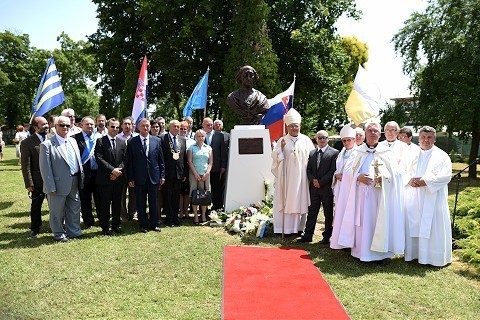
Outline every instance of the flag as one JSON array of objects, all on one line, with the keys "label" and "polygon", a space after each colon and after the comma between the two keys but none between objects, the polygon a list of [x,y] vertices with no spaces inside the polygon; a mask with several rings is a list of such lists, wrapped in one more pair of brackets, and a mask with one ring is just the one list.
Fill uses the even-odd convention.
[{"label": "flag", "polygon": [[193,110],[202,109],[206,109],[208,84],[209,68],[203,77],[200,80],[194,89],[192,93],[184,107],[183,112],[183,117],[191,116]]},{"label": "flag", "polygon": [[146,107],[147,99],[147,89],[148,85],[147,74],[147,60],[146,55],[143,60],[138,80],[137,85],[134,101],[132,112],[132,116],[137,124],[139,120],[145,116]]},{"label": "flag", "polygon": [[31,120],[35,117],[43,115],[52,109],[63,103],[65,100],[65,96],[61,84],[60,80],[53,57],[51,57],[48,62],[44,73],[42,77],[38,88],[36,94],[34,102],[31,109]]},{"label": "flag", "polygon": [[369,119],[377,117],[379,114],[379,106],[381,98],[379,87],[373,82],[365,69],[359,65],[359,68],[355,77],[353,89],[346,103],[345,110],[350,119],[357,125],[361,124]]},{"label": "flag", "polygon": [[269,129],[271,142],[277,140],[283,135],[284,131],[284,116],[293,105],[294,92],[295,86],[295,79],[287,90],[277,95],[273,99],[268,99],[268,103],[270,107],[265,116],[261,119],[260,124],[264,124],[267,129]]}]

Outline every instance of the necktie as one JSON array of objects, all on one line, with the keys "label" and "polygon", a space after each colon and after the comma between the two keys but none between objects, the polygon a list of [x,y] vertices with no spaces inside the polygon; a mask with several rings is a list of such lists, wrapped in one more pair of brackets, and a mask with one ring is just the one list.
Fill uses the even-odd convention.
[{"label": "necktie", "polygon": [[68,162],[70,169],[72,175],[74,175],[76,173],[76,169],[75,156],[73,148],[68,142],[66,142],[67,152],[67,156]]},{"label": "necktie", "polygon": [[207,145],[210,145],[211,136],[211,132],[208,132],[206,136],[206,141]]},{"label": "necktie", "polygon": [[112,149],[114,151],[116,151],[116,147],[115,140],[114,138],[111,139]]},{"label": "necktie", "polygon": [[176,143],[176,138],[174,135],[173,139],[173,143],[174,151],[177,152],[178,150],[177,141]]},{"label": "necktie", "polygon": [[319,167],[323,154],[323,152],[320,148],[317,156],[317,168]]},{"label": "necktie", "polygon": [[42,142],[45,141],[46,135],[46,133],[40,133],[40,134],[42,138]]},{"label": "necktie", "polygon": [[147,154],[147,138],[144,138],[143,142],[143,146],[146,156]]}]

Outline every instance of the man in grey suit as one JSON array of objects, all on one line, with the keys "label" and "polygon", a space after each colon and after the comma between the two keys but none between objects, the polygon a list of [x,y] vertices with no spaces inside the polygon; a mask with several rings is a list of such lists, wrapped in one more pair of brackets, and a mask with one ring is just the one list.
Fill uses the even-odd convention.
[{"label": "man in grey suit", "polygon": [[35,239],[39,233],[42,222],[41,210],[45,195],[43,192],[43,182],[40,171],[39,164],[39,151],[41,142],[45,141],[47,132],[49,127],[47,120],[43,117],[34,117],[33,126],[35,130],[35,134],[30,135],[29,137],[22,141],[20,146],[21,154],[22,173],[24,180],[25,186],[32,198],[30,213],[31,223],[31,231],[30,236]]},{"label": "man in grey suit", "polygon": [[[47,195],[50,211],[50,224],[55,240],[61,242],[66,242],[71,238],[77,238],[82,236],[82,232],[80,226],[80,202],[79,191],[83,186],[83,172],[80,153],[75,138],[67,136],[70,128],[70,118],[61,116],[55,119],[55,124],[56,134],[50,139],[43,142],[40,146],[40,152],[39,156],[40,170],[43,181],[43,191]],[[62,223],[65,222],[65,231]]]},{"label": "man in grey suit", "polygon": [[298,242],[312,242],[314,232],[320,207],[322,204],[325,218],[325,228],[321,242],[323,244],[328,244],[333,230],[333,206],[334,202],[333,198],[332,183],[333,176],[336,169],[336,161],[339,151],[329,146],[328,145],[329,138],[327,132],[322,130],[318,132],[316,136],[317,144],[317,148],[310,152],[307,167],[307,176],[310,183],[309,190],[311,202],[308,212],[306,225],[304,233]]}]

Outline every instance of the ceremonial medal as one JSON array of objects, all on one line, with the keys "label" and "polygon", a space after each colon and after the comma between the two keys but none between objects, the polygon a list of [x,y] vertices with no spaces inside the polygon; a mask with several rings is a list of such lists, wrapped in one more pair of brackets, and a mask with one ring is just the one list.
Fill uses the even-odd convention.
[{"label": "ceremonial medal", "polygon": [[174,160],[178,160],[179,158],[179,152],[174,152],[173,154],[172,152],[173,158]]}]

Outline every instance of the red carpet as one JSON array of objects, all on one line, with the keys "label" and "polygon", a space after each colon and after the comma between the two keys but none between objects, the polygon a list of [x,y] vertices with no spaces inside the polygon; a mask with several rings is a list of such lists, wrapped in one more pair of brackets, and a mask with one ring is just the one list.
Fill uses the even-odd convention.
[{"label": "red carpet", "polygon": [[313,264],[305,250],[286,248],[269,248],[242,246],[226,246],[224,250],[223,271],[223,291],[222,320],[243,319],[253,320],[268,319],[349,319],[348,315],[317,268]]}]

